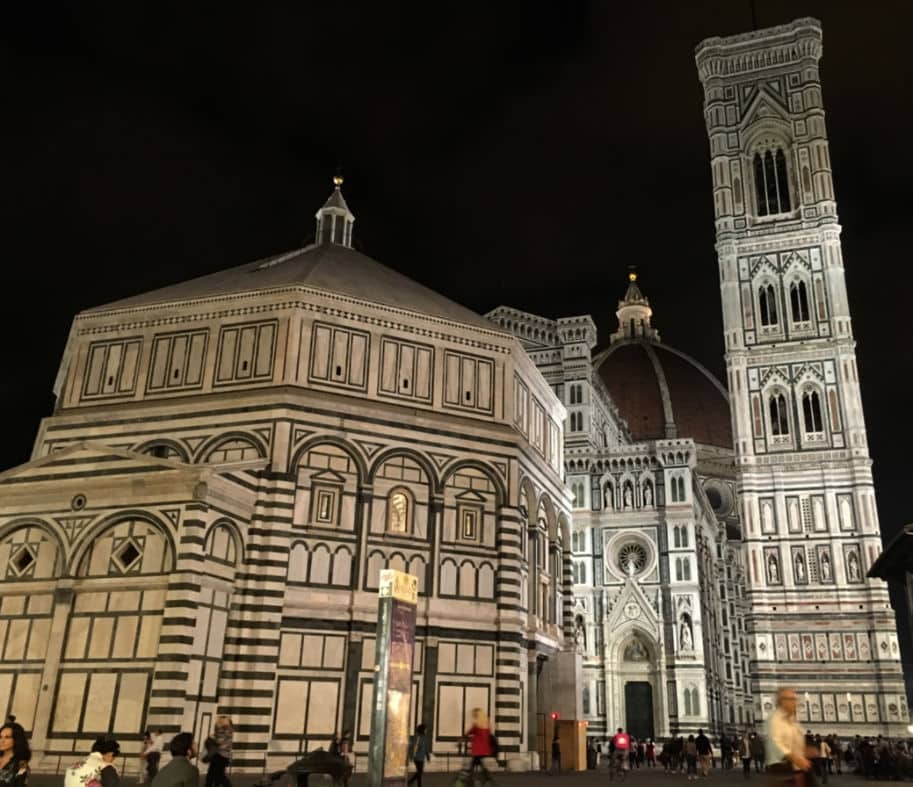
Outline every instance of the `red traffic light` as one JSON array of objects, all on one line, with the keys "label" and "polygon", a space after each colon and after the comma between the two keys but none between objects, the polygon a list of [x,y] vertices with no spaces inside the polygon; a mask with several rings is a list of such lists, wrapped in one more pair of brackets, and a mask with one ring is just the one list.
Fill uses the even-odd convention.
[{"label": "red traffic light", "polygon": [[551,712],[550,716],[552,720],[556,720],[559,718],[559,714],[560,713],[552,711],[554,712]]}]

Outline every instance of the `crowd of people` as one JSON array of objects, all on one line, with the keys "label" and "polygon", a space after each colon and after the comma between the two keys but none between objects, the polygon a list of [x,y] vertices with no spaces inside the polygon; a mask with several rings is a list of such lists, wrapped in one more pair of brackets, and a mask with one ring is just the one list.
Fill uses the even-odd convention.
[{"label": "crowd of people", "polygon": [[661,766],[667,774],[685,774],[689,781],[707,777],[712,769],[733,770],[740,768],[745,780],[764,773],[791,776],[802,772],[805,786],[827,785],[833,775],[856,774],[867,779],[892,780],[913,780],[913,739],[892,740],[881,736],[870,738],[858,736],[842,741],[836,734],[822,735],[800,729],[795,714],[796,696],[794,690],[782,689],[777,698],[777,708],[769,720],[764,734],[749,730],[740,735],[728,734],[712,741],[700,728],[696,735],[676,735],[658,745],[653,739],[639,739],[629,735],[621,728],[604,744],[590,740],[587,747],[589,767],[597,767],[606,755],[610,767],[628,769]]},{"label": "crowd of people", "polygon": [[[191,733],[181,732],[174,735],[167,744],[172,759],[162,768],[158,768],[165,745],[165,738],[161,730],[146,731],[140,754],[142,765],[138,779],[141,784],[148,777],[150,787],[198,787],[200,779],[199,769],[191,761],[197,754],[197,747]],[[105,735],[96,739],[89,754],[65,770],[64,787],[121,787],[123,775],[117,767],[121,752],[119,743],[113,736]],[[11,715],[0,728],[0,787],[27,787],[30,773],[31,750],[25,729]],[[216,721],[212,735],[206,739],[200,761],[209,764],[205,783],[206,787],[232,787],[226,773],[231,757],[233,727],[229,717],[219,716]]]}]

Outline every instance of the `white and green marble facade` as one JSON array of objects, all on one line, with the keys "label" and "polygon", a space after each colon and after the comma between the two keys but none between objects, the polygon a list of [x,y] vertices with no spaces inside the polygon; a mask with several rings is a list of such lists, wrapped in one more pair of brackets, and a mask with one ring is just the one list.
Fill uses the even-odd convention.
[{"label": "white and green marble facade", "polygon": [[[355,753],[367,751],[378,576],[384,566],[408,570],[420,578],[413,716],[429,725],[437,753],[454,750],[473,706],[492,714],[503,750],[516,768],[534,766],[528,725],[544,697],[530,663],[554,669],[568,629],[566,551],[570,533],[570,505],[561,476],[563,407],[514,338],[466,310],[429,293],[346,247],[335,243],[271,265],[301,265],[303,283],[204,293],[179,288],[80,314],[75,318],[59,375],[57,410],[41,424],[32,461],[0,475],[0,694],[31,733],[38,770],[56,770],[104,731],[121,736],[126,752],[137,751],[144,727],[208,735],[214,715],[225,712],[236,722],[235,769],[258,770],[287,763],[292,753],[327,745],[335,730],[353,730]],[[348,264],[375,278],[376,301],[312,284],[310,255],[330,254],[333,275],[344,278]]]}]

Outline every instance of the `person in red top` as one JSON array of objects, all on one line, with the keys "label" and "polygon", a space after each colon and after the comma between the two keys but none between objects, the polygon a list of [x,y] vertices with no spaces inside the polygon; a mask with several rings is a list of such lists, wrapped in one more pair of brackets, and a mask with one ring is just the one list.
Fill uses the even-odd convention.
[{"label": "person in red top", "polygon": [[469,770],[471,774],[478,768],[481,772],[481,777],[483,782],[491,781],[491,777],[484,765],[483,758],[493,756],[489,722],[485,713],[480,707],[472,710],[472,725],[464,736],[469,742],[469,753],[472,759]]},{"label": "person in red top", "polygon": [[614,749],[617,767],[626,769],[630,747],[630,736],[624,732],[623,728],[619,727],[616,734],[613,738]]}]

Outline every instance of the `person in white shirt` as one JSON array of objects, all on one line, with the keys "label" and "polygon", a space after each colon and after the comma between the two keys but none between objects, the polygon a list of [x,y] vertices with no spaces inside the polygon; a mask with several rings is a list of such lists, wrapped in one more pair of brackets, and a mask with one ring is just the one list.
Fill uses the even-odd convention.
[{"label": "person in white shirt", "polygon": [[804,773],[810,771],[811,763],[805,754],[805,737],[796,719],[797,695],[794,688],[781,688],[777,691],[776,700],[777,707],[767,720],[767,734],[766,759],[768,772],[783,778],[793,777],[800,772]]},{"label": "person in white shirt", "polygon": [[149,734],[142,756],[146,763],[146,770],[150,783],[158,771],[162,753],[164,749],[164,736],[162,730],[157,730]]}]

